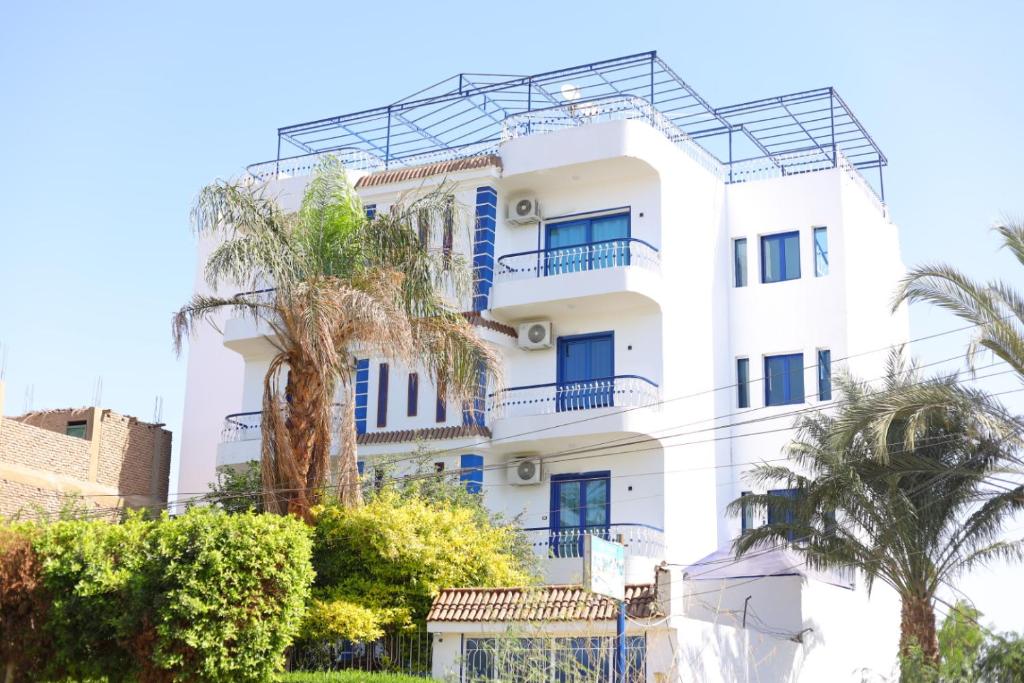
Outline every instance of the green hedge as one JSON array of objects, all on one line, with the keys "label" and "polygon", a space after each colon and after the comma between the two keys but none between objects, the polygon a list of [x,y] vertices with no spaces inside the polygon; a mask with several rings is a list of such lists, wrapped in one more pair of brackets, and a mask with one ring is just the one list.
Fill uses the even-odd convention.
[{"label": "green hedge", "polygon": [[31,538],[40,574],[37,590],[42,597],[39,634],[46,656],[39,671],[21,673],[25,679],[82,680],[101,677],[109,681],[266,681],[282,667],[284,652],[299,629],[312,580],[310,531],[302,522],[289,517],[249,514],[231,515],[209,509],[194,509],[181,516],[149,521],[137,515],[118,525],[99,521],[62,521],[39,527]]},{"label": "green hedge", "polygon": [[284,683],[415,683],[429,683],[436,679],[431,679],[395,674],[373,673],[358,671],[339,671],[335,672],[301,672],[282,674],[275,680]]}]

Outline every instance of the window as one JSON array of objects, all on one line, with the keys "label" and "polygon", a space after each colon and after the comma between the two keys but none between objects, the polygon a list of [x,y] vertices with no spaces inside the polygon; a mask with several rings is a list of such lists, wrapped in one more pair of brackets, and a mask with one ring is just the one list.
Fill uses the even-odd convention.
[{"label": "window", "polygon": [[376,427],[381,428],[386,427],[387,421],[388,387],[389,369],[387,363],[381,363],[379,367],[377,414]]},{"label": "window", "polygon": [[[754,509],[752,505],[744,503],[742,508],[741,519],[741,532],[744,533],[755,528],[756,526],[756,522],[754,516]],[[743,491],[741,494],[741,498],[749,496],[753,493],[749,491]]]},{"label": "window", "polygon": [[824,401],[831,400],[832,396],[831,371],[831,359],[830,350],[821,348],[818,352],[818,388],[819,400]]},{"label": "window", "polygon": [[735,287],[743,287],[747,286],[747,240],[744,238],[734,240],[734,283]]},{"label": "window", "polygon": [[805,398],[804,387],[804,377],[803,354],[788,354],[790,355],[767,356],[764,361],[765,401],[765,406],[774,406],[803,403]]},{"label": "window", "polygon": [[483,456],[472,454],[465,454],[460,457],[460,469],[462,470],[459,476],[460,482],[464,484],[468,493],[477,494],[482,492],[483,476]]},{"label": "window", "polygon": [[559,337],[557,347],[557,370],[556,411],[578,410],[612,406],[614,391],[614,332],[599,333]]},{"label": "window", "polygon": [[452,258],[454,234],[454,197],[449,197],[444,207],[443,220],[443,236],[442,249],[443,259],[445,267],[449,266]]},{"label": "window", "polygon": [[436,473],[440,473],[444,472],[445,468],[445,463],[442,461],[434,463],[434,470]]},{"label": "window", "polygon": [[69,421],[66,426],[65,434],[69,436],[84,439],[86,438],[87,426],[87,421]]},{"label": "window", "polygon": [[799,233],[794,231],[761,237],[761,259],[762,283],[772,283],[800,278],[800,262]]},{"label": "window", "polygon": [[829,271],[828,240],[826,227],[817,227],[813,229],[815,276],[819,277],[827,275]]},{"label": "window", "polygon": [[446,389],[443,381],[439,380],[437,388],[435,420],[438,423],[442,423],[446,421]]},{"label": "window", "polygon": [[418,411],[418,373],[409,373],[408,377],[407,400],[407,416],[412,417],[416,416]]},{"label": "window", "polygon": [[737,361],[737,403],[739,408],[750,408],[749,387],[749,359],[740,357]]},{"label": "window", "polygon": [[630,232],[630,216],[627,212],[590,218],[570,220],[546,224],[546,242],[544,274],[551,275],[628,265],[630,258],[629,242]]},{"label": "window", "polygon": [[362,434],[366,433],[367,422],[368,404],[369,359],[356,359],[355,388],[355,417],[357,434]]},{"label": "window", "polygon": [[[794,506],[794,502],[797,498],[799,493],[798,489],[785,489],[781,490],[769,490],[767,495],[785,499],[774,505],[769,505],[767,519],[769,525],[776,524],[793,524],[796,518]],[[792,542],[795,537],[795,532],[791,529],[787,534],[787,539]]]},{"label": "window", "polygon": [[610,471],[555,475],[551,477],[551,507],[550,526],[551,530],[550,549],[554,557],[582,557],[584,535],[589,533],[608,539],[610,519]]},{"label": "window", "polygon": [[371,220],[375,218],[376,214],[376,204],[369,204],[365,206],[365,213],[367,218]]}]

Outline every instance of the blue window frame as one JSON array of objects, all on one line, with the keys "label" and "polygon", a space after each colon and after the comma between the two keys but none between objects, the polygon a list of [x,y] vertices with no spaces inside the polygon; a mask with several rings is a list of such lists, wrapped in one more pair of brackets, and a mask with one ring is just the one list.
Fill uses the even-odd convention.
[{"label": "blue window frame", "polygon": [[761,266],[763,283],[771,283],[799,279],[801,274],[800,263],[799,231],[761,236]]},{"label": "blue window frame", "polygon": [[831,365],[831,357],[830,350],[821,348],[818,352],[818,373],[818,388],[819,400],[824,401],[831,400],[832,396]]},{"label": "blue window frame", "polygon": [[827,227],[816,227],[813,231],[813,236],[815,263],[815,277],[826,276],[829,272],[829,261]]},{"label": "blue window frame", "polygon": [[614,332],[609,332],[596,333],[559,337],[557,347],[557,366],[556,411],[577,410],[612,406],[614,402]]},{"label": "blue window frame", "polygon": [[551,275],[628,265],[630,256],[629,241],[631,230],[629,211],[623,213],[576,219],[546,224],[545,260],[544,275]]},{"label": "blue window frame", "polygon": [[746,238],[734,239],[734,287],[743,287],[747,286],[747,242]]},{"label": "blue window frame", "polygon": [[413,372],[408,374],[407,401],[407,416],[412,417],[416,416],[418,412],[418,373]]},{"label": "blue window frame", "polygon": [[803,353],[764,357],[765,406],[776,406],[803,403],[805,399]]},{"label": "blue window frame", "polygon": [[739,408],[750,408],[749,382],[749,358],[739,358],[737,361],[737,404]]},{"label": "blue window frame", "polygon": [[367,424],[368,396],[369,359],[356,359],[355,387],[355,417],[357,434],[362,434],[366,433]]},{"label": "blue window frame", "polygon": [[460,467],[462,470],[459,477],[460,481],[464,484],[467,491],[472,494],[477,494],[482,492],[483,477],[483,457],[475,454],[465,454],[460,456]]},{"label": "blue window frame", "polygon": [[[787,504],[769,505],[768,508],[767,521],[769,525],[777,523],[792,524],[795,520],[795,512],[791,503]],[[779,490],[769,490],[768,495],[787,499],[794,502],[797,498],[799,493],[798,489],[783,489]],[[795,532],[791,530],[786,535],[788,541],[793,541],[795,537]]]},{"label": "blue window frame", "polygon": [[387,420],[388,390],[389,370],[387,362],[379,364],[377,413],[376,424],[378,428],[386,428]]},{"label": "blue window frame", "polygon": [[597,471],[593,472],[555,475],[551,477],[550,551],[554,557],[582,557],[584,535],[590,533],[607,539],[609,535],[610,515],[610,471]]}]

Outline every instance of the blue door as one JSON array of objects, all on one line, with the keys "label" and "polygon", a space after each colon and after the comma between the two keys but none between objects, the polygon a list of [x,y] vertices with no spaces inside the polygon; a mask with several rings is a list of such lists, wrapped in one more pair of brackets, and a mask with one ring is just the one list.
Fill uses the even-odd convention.
[{"label": "blue door", "polygon": [[548,224],[546,228],[545,275],[549,275],[628,265],[629,257],[630,218],[628,213]]},{"label": "blue door", "polygon": [[583,557],[583,536],[588,533],[609,540],[610,510],[610,471],[554,475],[551,481],[551,537],[549,547],[554,557]]},{"label": "blue door", "polygon": [[612,406],[614,389],[614,336],[612,332],[571,336],[558,338],[558,360],[556,394],[556,407],[558,411],[579,410]]}]

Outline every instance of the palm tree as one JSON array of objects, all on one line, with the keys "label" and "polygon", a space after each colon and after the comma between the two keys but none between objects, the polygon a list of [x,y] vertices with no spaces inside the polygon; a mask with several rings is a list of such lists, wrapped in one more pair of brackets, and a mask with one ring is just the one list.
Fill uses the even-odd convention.
[{"label": "palm tree", "polygon": [[[976,336],[969,347],[968,356],[972,360],[979,349],[986,349],[1008,364],[1024,379],[1024,294],[1003,281],[977,282],[950,265],[940,264],[922,266],[912,270],[902,281],[894,299],[894,309],[904,302],[929,302],[949,310],[961,318],[977,326]],[[1005,248],[1009,250],[1020,265],[1024,267],[1024,224],[1012,221],[995,228],[1001,237]]]},{"label": "palm tree", "polygon": [[[447,186],[369,217],[340,164],[330,157],[319,166],[296,213],[286,213],[262,185],[218,181],[201,190],[191,215],[196,232],[220,239],[206,262],[204,277],[214,291],[223,286],[244,287],[257,293],[227,297],[197,294],[173,316],[173,334],[176,351],[200,323],[226,311],[251,317],[270,326],[275,353],[265,377],[262,416],[262,477],[266,509],[306,517],[333,473],[343,505],[361,503],[356,463],[354,384],[357,352],[421,367],[457,401],[477,397],[485,377],[497,373],[497,358],[452,302],[462,301],[469,290],[470,272],[465,259],[446,250],[428,249],[433,233],[456,222],[457,208]],[[332,474],[330,457],[332,437],[338,438],[340,459]],[[334,405],[339,389],[343,398],[339,407]]]},{"label": "palm tree", "polygon": [[[746,532],[734,541],[736,556],[790,542],[812,569],[857,568],[863,573],[868,590],[879,580],[893,588],[902,600],[900,653],[908,654],[916,645],[931,663],[938,659],[934,609],[936,590],[971,568],[996,558],[1019,560],[1024,556],[1024,541],[1000,541],[1003,523],[1024,506],[1024,488],[1000,477],[1020,440],[1020,428],[987,393],[960,385],[955,376],[921,379],[916,366],[905,363],[899,353],[892,354],[883,387],[876,389],[847,375],[836,378],[843,397],[834,414],[816,412],[800,419],[784,465],[759,465],[747,476],[757,489],[775,489],[781,484],[797,491],[794,497],[762,494],[746,495],[730,503],[729,510],[736,515],[747,509],[775,511],[773,523]],[[926,396],[940,399],[929,405]]]}]

